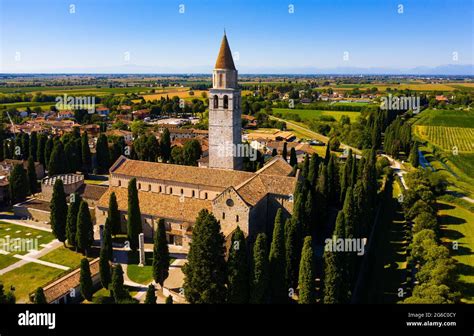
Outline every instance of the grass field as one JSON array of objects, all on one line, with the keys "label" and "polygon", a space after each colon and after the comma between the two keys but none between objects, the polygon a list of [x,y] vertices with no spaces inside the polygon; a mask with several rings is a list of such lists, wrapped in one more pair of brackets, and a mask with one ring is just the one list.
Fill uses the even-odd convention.
[{"label": "grass field", "polygon": [[[474,303],[474,214],[458,205],[444,202],[438,202],[439,206],[439,215],[442,239],[451,252],[453,257],[457,260],[457,272],[459,275],[459,279],[463,300],[468,303]],[[458,243],[457,250],[453,248],[452,241]]]},{"label": "grass field", "polygon": [[432,126],[416,125],[414,126],[415,134],[419,137],[432,143],[444,150],[449,151],[457,150],[459,152],[470,152],[474,151],[474,128],[460,127]]},{"label": "grass field", "polygon": [[49,108],[57,103],[53,102],[40,103],[38,102],[20,102],[18,103],[0,104],[0,109],[7,108],[25,109],[29,106],[32,110],[35,107],[40,106],[43,111],[47,111],[51,109]]},{"label": "grass field", "polygon": [[349,117],[351,121],[355,121],[360,114],[359,112],[343,111],[333,111],[311,110],[299,109],[295,109],[273,108],[273,114],[280,113],[284,119],[286,115],[291,114],[295,114],[299,115],[302,120],[306,119],[310,120],[311,119],[316,119],[322,116],[329,116],[333,117],[338,122],[342,116],[345,115]]},{"label": "grass field", "polygon": [[75,252],[63,246],[57,248],[40,258],[38,259],[45,261],[53,263],[58,264],[72,268],[76,268],[81,265],[79,264],[83,258],[83,254]]},{"label": "grass field", "polygon": [[59,269],[34,263],[28,263],[12,271],[6,273],[0,276],[0,282],[2,282],[6,288],[13,286],[15,287],[15,295],[18,303],[23,302],[29,302],[28,295],[39,287],[43,286],[56,278],[65,271]]},{"label": "grass field", "polygon": [[[138,253],[129,252],[129,258],[127,268],[127,274],[130,279],[131,280],[137,283],[148,285],[153,279],[152,267],[153,257],[153,252],[145,252],[145,266],[138,266],[139,260]],[[175,259],[171,258],[170,265]]]},{"label": "grass field", "polygon": [[[4,222],[0,222],[0,239],[5,239],[9,238],[10,240],[15,239],[38,239],[37,243],[38,249],[42,249],[41,244],[46,244],[52,241],[54,238],[53,234],[49,232],[18,225]],[[18,251],[14,253],[23,255],[29,252],[27,251]]]},{"label": "grass field", "polygon": [[439,110],[427,109],[420,113],[414,125],[438,126],[453,127],[459,127],[474,128],[474,111],[460,110]]}]

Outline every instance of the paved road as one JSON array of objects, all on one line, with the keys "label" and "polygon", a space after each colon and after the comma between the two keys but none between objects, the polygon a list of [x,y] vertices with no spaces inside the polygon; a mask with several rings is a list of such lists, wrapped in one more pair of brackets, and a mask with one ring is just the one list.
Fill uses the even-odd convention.
[{"label": "paved road", "polygon": [[388,155],[384,154],[383,154],[380,156],[386,157],[389,161],[391,165],[390,167],[393,169],[395,174],[399,177],[402,184],[405,189],[409,189],[404,179],[404,177],[403,175],[407,173],[402,167],[402,166],[401,162],[395,159]]}]

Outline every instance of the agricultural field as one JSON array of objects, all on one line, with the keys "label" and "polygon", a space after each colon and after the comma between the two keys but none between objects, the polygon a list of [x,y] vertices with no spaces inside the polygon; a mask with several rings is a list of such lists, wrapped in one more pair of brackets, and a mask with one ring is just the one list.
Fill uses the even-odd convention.
[{"label": "agricultural field", "polygon": [[415,134],[421,138],[430,142],[444,150],[448,151],[465,152],[470,152],[474,151],[474,128],[460,127],[431,126],[415,125]]},{"label": "agricultural field", "polygon": [[23,109],[28,107],[33,108],[38,106],[44,111],[49,111],[51,106],[53,106],[57,103],[53,102],[17,102],[19,103],[14,103],[0,104],[0,109],[6,108],[10,108]]},{"label": "agricultural field", "polygon": [[435,126],[456,127],[465,127],[474,128],[474,111],[460,110],[441,110],[427,109],[422,112],[417,118],[415,125]]},{"label": "agricultural field", "polygon": [[357,88],[363,90],[370,88],[376,87],[379,92],[385,92],[388,88],[392,89],[403,90],[407,89],[415,91],[453,91],[459,89],[469,90],[473,89],[472,83],[425,83],[419,82],[417,83],[408,83],[392,84],[380,83],[358,84],[346,84],[332,85],[325,87],[321,87],[317,88],[318,91],[323,89],[332,88],[333,90],[344,91],[352,90]]},{"label": "agricultural field", "polygon": [[273,108],[273,113],[275,114],[280,113],[284,119],[285,115],[292,114],[297,114],[302,120],[306,119],[310,120],[311,119],[316,119],[322,116],[328,116],[333,117],[338,122],[342,116],[345,115],[349,117],[351,121],[355,121],[360,114],[360,112],[344,111],[329,111],[317,110],[295,109]]},{"label": "agricultural field", "polygon": [[[154,88],[148,87],[122,87],[114,88],[95,86],[52,86],[50,87],[29,87],[7,88],[0,88],[0,93],[36,93],[40,92],[44,94],[51,95],[60,94],[79,95],[88,95],[86,94],[101,96],[111,94],[138,93],[144,93],[148,92]],[[155,88],[155,90],[159,90],[159,88]]]},{"label": "agricultural field", "polygon": [[166,98],[167,97],[171,98],[175,96],[177,96],[180,98],[187,99],[187,98],[191,99],[198,98],[196,99],[201,99],[202,98],[201,94],[205,91],[207,95],[207,91],[201,90],[194,90],[194,95],[190,95],[190,89],[188,88],[177,88],[175,89],[167,90],[163,90],[161,93],[158,89],[156,93],[150,94],[145,94],[142,96],[146,101],[159,100],[162,98]]}]

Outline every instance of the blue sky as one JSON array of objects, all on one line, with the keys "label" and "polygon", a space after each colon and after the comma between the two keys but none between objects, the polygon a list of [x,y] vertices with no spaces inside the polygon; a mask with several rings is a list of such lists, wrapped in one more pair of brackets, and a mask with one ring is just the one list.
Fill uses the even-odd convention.
[{"label": "blue sky", "polygon": [[[225,27],[232,51],[238,54],[237,67],[249,71],[268,68],[283,68],[313,67],[320,68],[353,67],[411,68],[418,66],[434,66],[450,64],[473,64],[473,2],[469,0],[305,0],[219,0],[0,0],[0,40],[1,72],[52,72],[90,69],[100,71],[131,67],[140,67],[173,72],[200,72],[212,68]],[[398,14],[398,4],[403,4],[403,14]],[[70,4],[75,4],[75,13],[69,13]],[[289,4],[294,5],[294,13],[289,13]],[[343,60],[344,52],[348,52],[349,60]],[[453,52],[457,52],[458,60],[453,60]],[[180,4],[184,5],[184,13],[180,13]]]}]

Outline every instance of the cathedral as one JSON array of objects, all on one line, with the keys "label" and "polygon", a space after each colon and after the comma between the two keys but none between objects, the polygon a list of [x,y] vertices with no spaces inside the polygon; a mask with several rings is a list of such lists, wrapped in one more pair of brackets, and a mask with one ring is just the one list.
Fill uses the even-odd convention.
[{"label": "cathedral", "polygon": [[241,95],[238,86],[238,75],[226,35],[224,34],[212,77],[212,87],[209,93],[209,167],[199,167],[139,161],[122,156],[110,167],[109,187],[97,203],[95,211],[97,224],[104,224],[107,216],[109,198],[112,191],[116,195],[122,221],[122,231],[126,232],[128,197],[127,187],[130,180],[136,177],[144,236],[148,239],[152,238],[159,219],[165,219],[168,243],[187,250],[192,239],[192,228],[200,209],[208,209],[219,220],[223,234],[227,240],[238,225],[252,241],[260,231],[270,233],[277,209],[282,208],[287,216],[293,212],[293,194],[299,173],[295,174],[291,166],[281,157],[274,157],[256,172],[242,171],[243,156],[222,149],[229,146],[235,148],[242,146],[241,113]]}]

